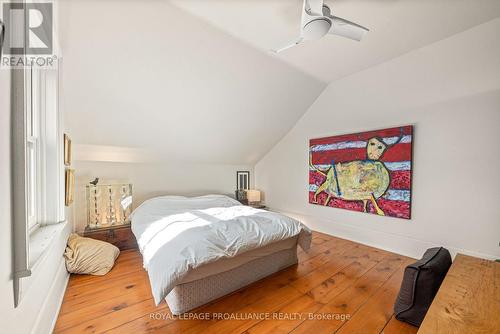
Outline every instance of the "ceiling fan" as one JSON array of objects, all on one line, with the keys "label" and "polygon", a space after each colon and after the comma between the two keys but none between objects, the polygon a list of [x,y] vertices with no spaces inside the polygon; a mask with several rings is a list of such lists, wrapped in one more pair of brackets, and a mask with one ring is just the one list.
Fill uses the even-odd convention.
[{"label": "ceiling fan", "polygon": [[297,45],[303,41],[320,39],[328,33],[330,34],[337,35],[358,41],[360,41],[369,30],[362,26],[342,18],[331,15],[331,9],[325,4],[323,0],[304,0],[301,22],[301,33],[298,39],[286,46],[272,51],[278,53]]}]

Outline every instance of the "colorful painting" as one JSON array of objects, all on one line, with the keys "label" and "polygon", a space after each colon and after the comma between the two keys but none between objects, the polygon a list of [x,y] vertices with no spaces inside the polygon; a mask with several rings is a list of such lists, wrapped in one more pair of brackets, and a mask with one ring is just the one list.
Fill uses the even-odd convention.
[{"label": "colorful painting", "polygon": [[399,127],[353,134],[314,139],[310,139],[309,166],[309,202],[313,204],[370,213],[379,215],[410,219],[411,215],[411,181],[413,126],[408,126]]}]

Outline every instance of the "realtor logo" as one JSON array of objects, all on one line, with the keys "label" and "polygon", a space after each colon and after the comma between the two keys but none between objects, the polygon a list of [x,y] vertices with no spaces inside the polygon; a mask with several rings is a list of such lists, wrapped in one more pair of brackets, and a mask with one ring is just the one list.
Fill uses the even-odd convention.
[{"label": "realtor logo", "polygon": [[3,3],[3,19],[5,26],[5,37],[3,51],[3,55],[51,55],[53,52],[53,3],[40,3]]}]

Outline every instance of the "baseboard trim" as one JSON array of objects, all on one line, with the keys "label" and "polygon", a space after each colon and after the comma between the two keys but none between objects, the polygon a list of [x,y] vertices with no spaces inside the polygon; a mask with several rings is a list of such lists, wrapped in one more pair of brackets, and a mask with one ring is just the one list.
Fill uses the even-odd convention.
[{"label": "baseboard trim", "polygon": [[341,238],[402,255],[414,258],[421,258],[426,249],[433,247],[442,246],[449,250],[453,258],[459,253],[476,257],[493,260],[499,257],[497,256],[460,248],[449,245],[438,244],[395,234],[388,233],[374,230],[370,230],[348,225],[343,223],[336,222],[332,225],[332,221],[310,215],[273,208],[272,210],[279,212],[305,222],[308,227],[316,231]]},{"label": "baseboard trim", "polygon": [[61,260],[58,267],[56,275],[41,308],[34,326],[32,330],[32,334],[45,333],[53,333],[58,316],[63,300],[69,279],[69,275],[66,269],[64,258],[61,257]]},{"label": "baseboard trim", "polygon": [[[69,274],[66,269],[66,264],[63,255],[65,250],[68,237],[71,233],[72,227],[68,222],[65,222],[64,228],[58,236],[53,240],[53,244],[48,253],[44,255],[43,263],[38,263],[39,269],[43,267],[48,268],[54,268],[52,276],[49,272],[42,272],[38,270],[37,276],[43,275],[43,280],[52,279],[45,284],[47,291],[41,305],[33,326],[31,330],[31,334],[44,334],[53,332],[69,279]],[[40,288],[44,288],[37,286],[31,286],[31,289]]]}]

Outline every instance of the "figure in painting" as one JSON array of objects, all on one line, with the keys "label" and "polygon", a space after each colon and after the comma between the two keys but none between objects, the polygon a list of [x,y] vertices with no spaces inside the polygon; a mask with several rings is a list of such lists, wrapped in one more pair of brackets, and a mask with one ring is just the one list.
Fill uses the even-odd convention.
[{"label": "figure in painting", "polygon": [[312,161],[312,155],[310,155],[310,165],[312,169],[322,174],[325,178],[322,184],[320,184],[314,194],[314,203],[317,203],[317,197],[321,192],[325,192],[328,196],[323,205],[327,206],[331,199],[333,197],[349,201],[363,201],[364,212],[368,212],[368,204],[370,201],[378,215],[385,215],[384,211],[377,205],[377,200],[385,194],[390,184],[390,173],[384,163],[380,160],[389,147],[397,144],[401,140],[402,134],[396,142],[390,145],[385,143],[381,138],[377,137],[370,138],[367,142],[366,149],[366,159],[362,160],[355,160],[347,162],[338,162],[332,161],[330,169],[322,170],[316,167]]}]

